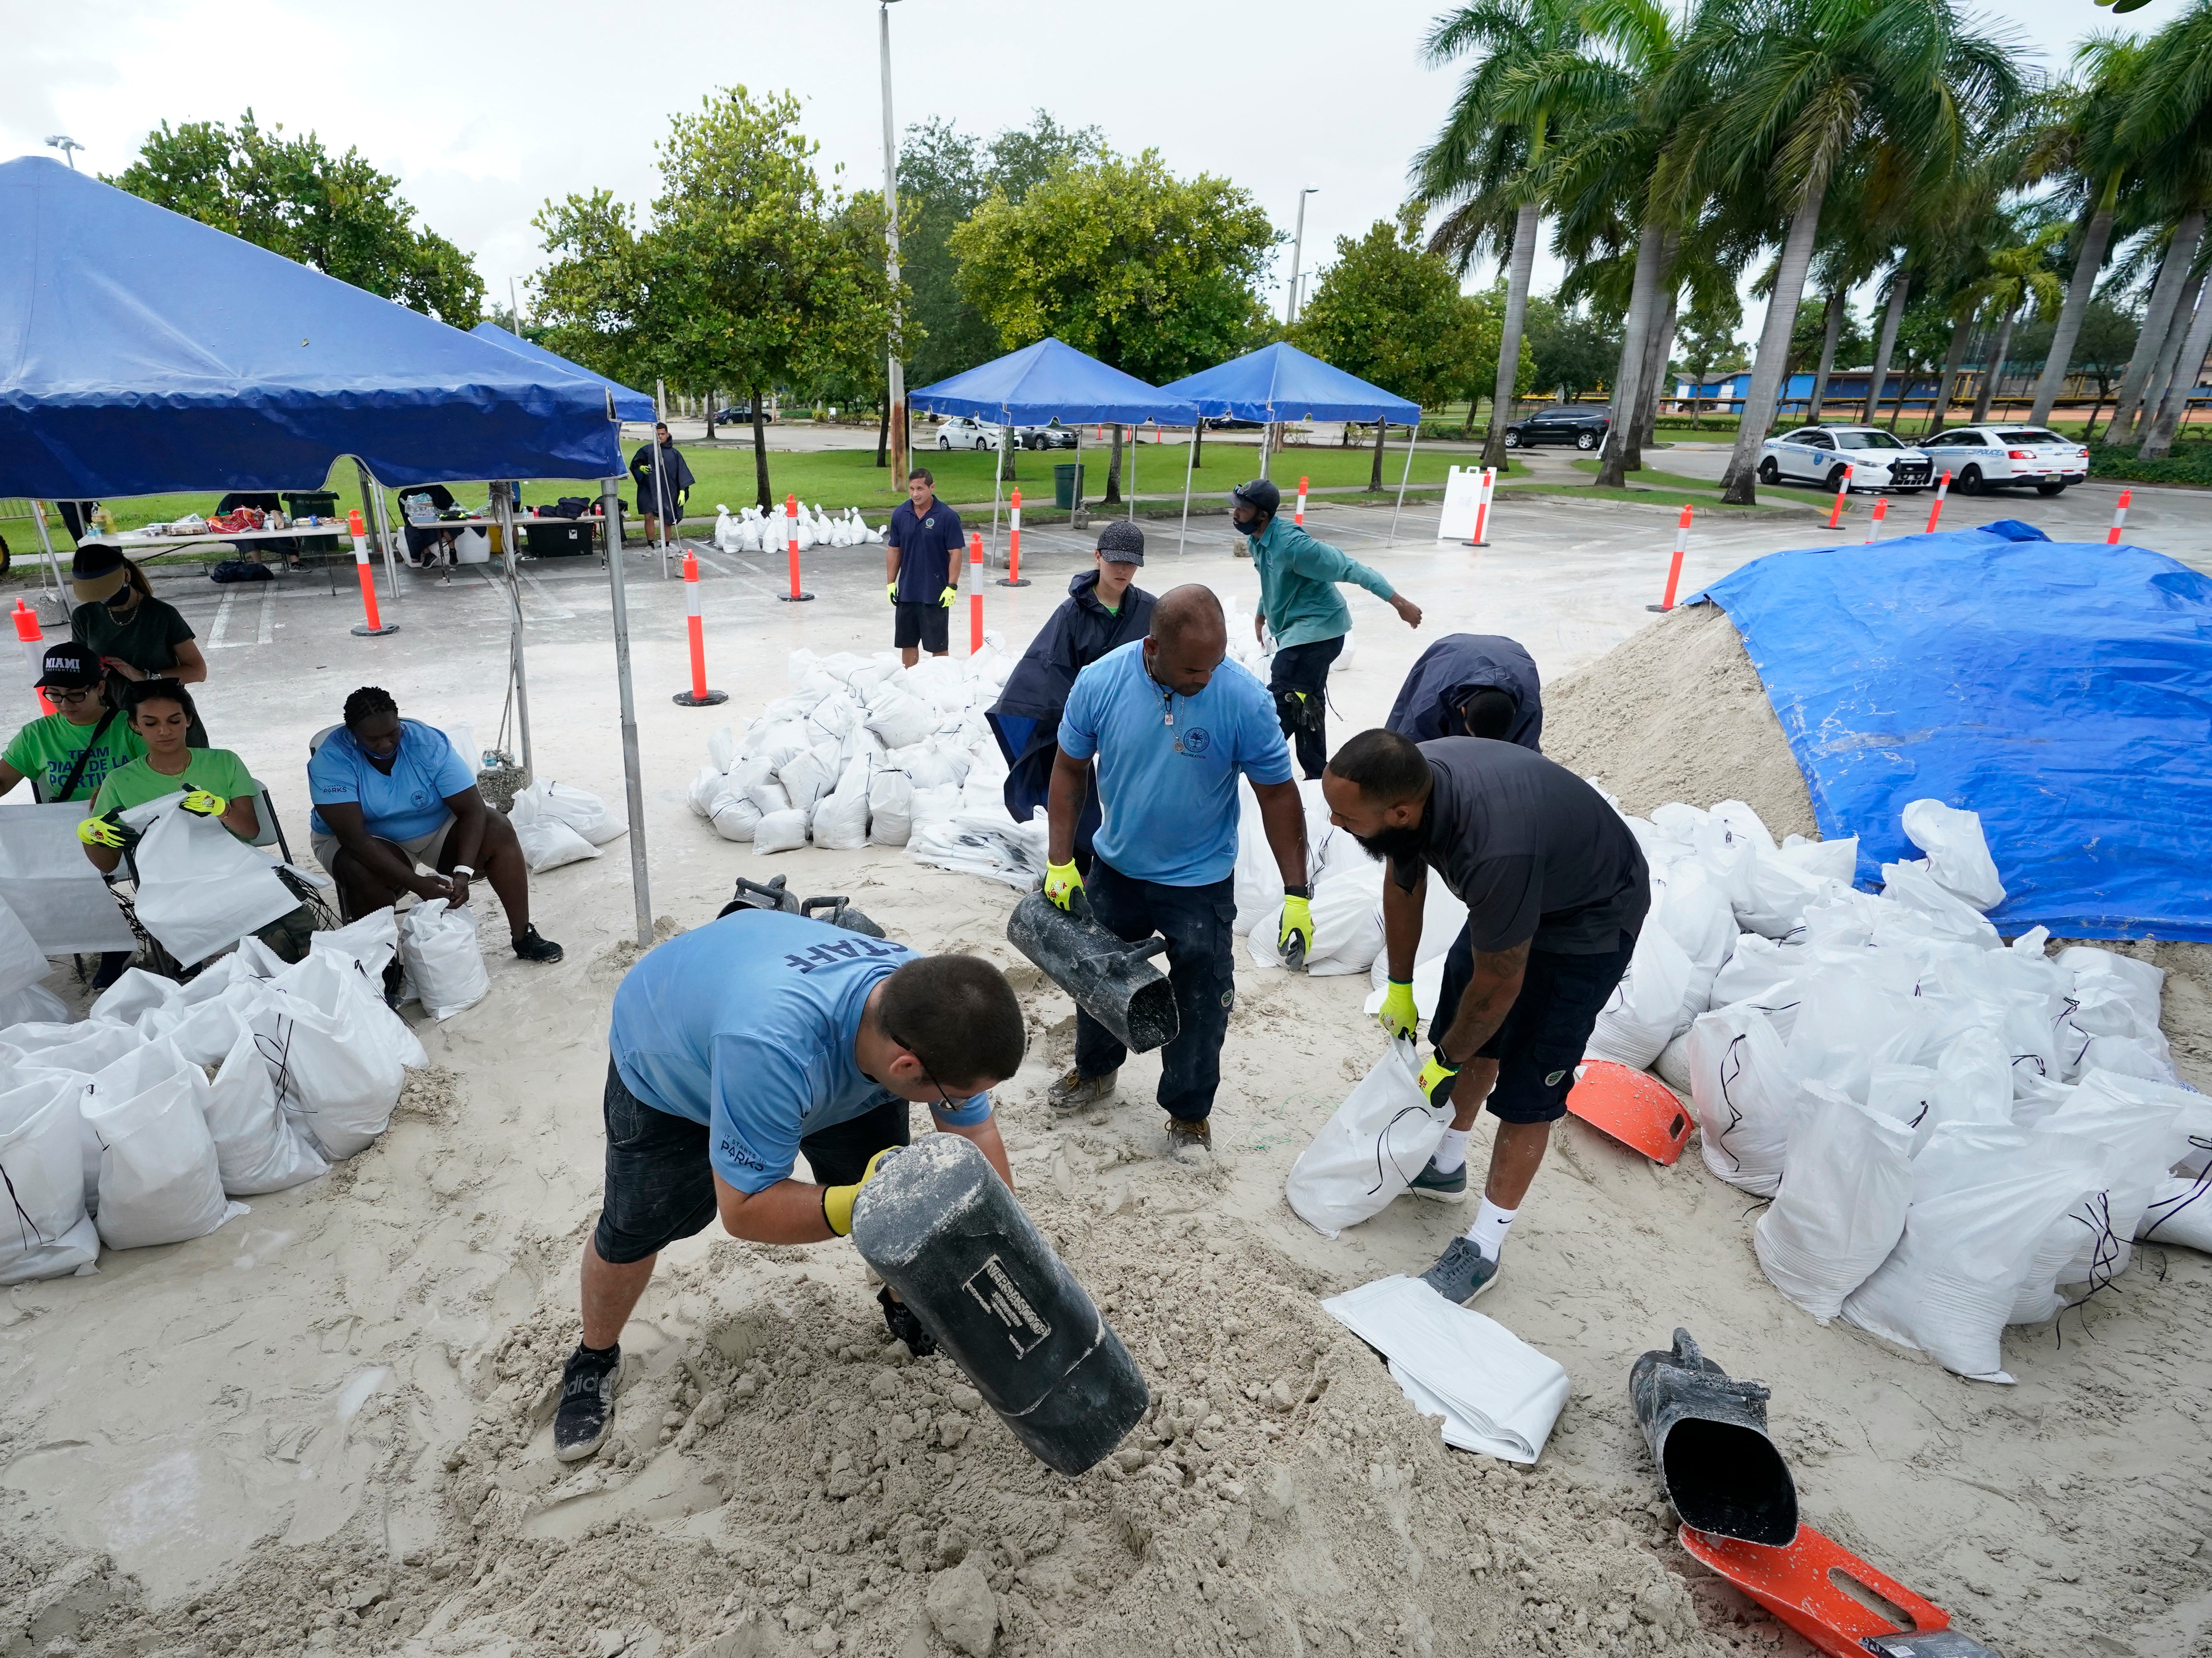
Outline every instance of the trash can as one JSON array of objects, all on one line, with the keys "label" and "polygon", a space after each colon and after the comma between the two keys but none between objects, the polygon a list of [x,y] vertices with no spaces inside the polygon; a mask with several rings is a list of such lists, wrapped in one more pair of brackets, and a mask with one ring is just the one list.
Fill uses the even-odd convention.
[{"label": "trash can", "polygon": [[1076,463],[1055,464],[1054,469],[1055,507],[1072,511],[1076,504],[1076,497],[1081,488],[1080,466]]}]

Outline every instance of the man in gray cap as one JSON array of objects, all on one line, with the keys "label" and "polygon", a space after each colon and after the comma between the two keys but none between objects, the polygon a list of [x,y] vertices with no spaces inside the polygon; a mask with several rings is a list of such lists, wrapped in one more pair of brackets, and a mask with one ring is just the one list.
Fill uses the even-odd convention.
[{"label": "man in gray cap", "polygon": [[[1098,536],[1093,570],[1081,571],[1069,580],[1068,597],[1048,619],[1010,675],[1001,696],[987,717],[1010,768],[1003,791],[1007,809],[1018,823],[1028,823],[1036,808],[1047,803],[1060,721],[1077,674],[1109,652],[1148,633],[1155,596],[1133,584],[1145,562],[1144,533],[1134,523],[1117,518],[1103,525]],[[1076,831],[1075,853],[1078,867],[1088,874],[1093,837],[1102,820],[1094,768]]]}]

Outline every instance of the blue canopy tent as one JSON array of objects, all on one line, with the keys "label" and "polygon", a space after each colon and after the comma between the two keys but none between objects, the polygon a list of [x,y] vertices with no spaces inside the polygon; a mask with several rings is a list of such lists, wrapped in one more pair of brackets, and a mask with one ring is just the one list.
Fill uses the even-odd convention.
[{"label": "blue canopy tent", "polygon": [[[364,495],[381,525],[382,483],[598,477],[612,502],[622,469],[616,410],[609,388],[573,367],[556,375],[505,349],[38,156],[0,163],[0,496],[52,501],[204,490],[318,489],[340,457],[351,456],[364,471]],[[611,550],[638,913],[651,937],[618,548]],[[521,696],[520,609],[513,567],[512,491],[494,490],[501,499],[514,632],[512,684]]]},{"label": "blue canopy tent", "polygon": [[488,320],[478,324],[471,334],[538,364],[584,378],[607,389],[611,394],[617,417],[621,422],[651,422],[658,418],[653,398],[550,351]]},{"label": "blue canopy tent", "polygon": [[[1051,337],[909,394],[909,407],[939,415],[958,415],[992,422],[1002,428],[994,488],[993,539],[996,543],[999,484],[1003,477],[1006,428],[1058,419],[1077,427],[1075,507],[1080,507],[1080,422],[1195,424],[1198,411],[1188,399],[1169,395]],[[1134,443],[1131,444],[1130,516],[1134,507]]]},{"label": "blue canopy tent", "polygon": [[1411,429],[1406,465],[1391,525],[1393,539],[1418,438],[1420,410],[1419,404],[1362,380],[1287,343],[1277,343],[1170,383],[1162,392],[1190,399],[1204,416],[1256,421],[1270,430],[1263,433],[1261,476],[1267,476],[1273,428],[1285,422],[1310,419],[1407,424]]}]

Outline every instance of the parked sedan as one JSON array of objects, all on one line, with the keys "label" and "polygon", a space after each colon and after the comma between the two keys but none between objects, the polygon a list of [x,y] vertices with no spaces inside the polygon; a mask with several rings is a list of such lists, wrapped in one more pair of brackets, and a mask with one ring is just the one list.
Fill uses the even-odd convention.
[{"label": "parked sedan", "polygon": [[959,449],[996,451],[1000,442],[1000,428],[966,416],[951,416],[939,428],[936,447],[942,451]]},{"label": "parked sedan", "polygon": [[1074,429],[1062,425],[1055,417],[1042,426],[1017,427],[1016,436],[1019,446],[1033,451],[1056,448],[1074,448],[1078,446],[1078,435]]},{"label": "parked sedan", "polygon": [[2041,496],[2057,496],[2069,485],[2082,482],[2088,473],[2089,452],[2082,444],[2042,428],[1986,426],[1950,428],[1923,443],[1937,467],[1953,473],[1954,487],[1964,495],[2031,484]]},{"label": "parked sedan", "polygon": [[[752,419],[750,406],[732,406],[715,413],[712,418],[714,424],[750,426]],[[763,424],[774,423],[777,418],[773,410],[763,407],[762,413]]]},{"label": "parked sedan", "polygon": [[1584,452],[1596,450],[1603,442],[1610,424],[1609,409],[1565,404],[1545,408],[1514,424],[1505,427],[1504,446],[1510,449],[1547,444],[1570,445]]},{"label": "parked sedan", "polygon": [[1771,437],[1763,444],[1756,476],[1762,483],[1810,483],[1829,490],[1842,489],[1847,477],[1851,490],[1892,490],[1913,495],[1932,483],[1934,472],[1929,456],[1919,448],[1905,444],[1885,428],[1863,426],[1813,426]]}]

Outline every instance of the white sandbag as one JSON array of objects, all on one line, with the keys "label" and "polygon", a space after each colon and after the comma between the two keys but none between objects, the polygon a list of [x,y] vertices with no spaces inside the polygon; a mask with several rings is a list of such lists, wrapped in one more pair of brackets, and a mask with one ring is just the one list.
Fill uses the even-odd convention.
[{"label": "white sandbag", "polygon": [[139,879],[134,906],[138,921],[183,965],[191,967],[299,907],[299,901],[276,877],[274,864],[237,839],[216,819],[172,808],[146,831],[134,854]]},{"label": "white sandbag", "polygon": [[[2169,1176],[2157,1187],[2138,1222],[2135,1240],[2139,1242],[2179,1245],[2212,1254],[2212,1175],[2200,1175],[2197,1176]],[[5,1096],[0,1096],[0,1120],[4,1120]],[[0,1266],[0,1282],[7,1282],[4,1266]],[[4,1156],[4,1142],[0,1142],[0,1156]]]},{"label": "white sandbag", "polygon": [[2154,964],[2096,946],[2075,945],[2061,951],[2055,964],[2070,977],[2072,993],[2080,999],[2086,999],[2100,987],[2129,1001],[2136,1010],[2138,1028],[2157,1028],[2165,971]]},{"label": "white sandbag", "polygon": [[206,1075],[166,1042],[147,1044],[93,1078],[79,1108],[101,1146],[97,1222],[100,1238],[107,1248],[119,1249],[173,1243],[204,1236],[219,1227],[233,1212],[223,1194],[216,1151],[204,1116]]},{"label": "white sandbag", "polygon": [[278,1103],[274,1082],[251,1029],[240,1023],[233,1044],[209,1086],[204,1106],[207,1126],[216,1147],[222,1184],[226,1193],[244,1196],[288,1189],[325,1173],[328,1166],[303,1133],[286,1119]]},{"label": "white sandbag", "polygon": [[914,798],[913,824],[916,831],[925,824],[945,823],[958,814],[961,809],[961,786],[956,784],[925,787],[917,781]]},{"label": "white sandbag", "polygon": [[1789,1061],[1796,1074],[1806,1081],[1821,1081],[1863,1104],[1867,1099],[1874,1065],[1906,1062],[1918,1052],[1922,1042],[1915,1009],[1908,998],[1893,993],[1869,980],[1849,972],[1820,971],[1808,976],[1788,1045]]},{"label": "white sandbag", "polygon": [[204,1066],[222,1065],[241,1030],[249,1027],[252,1014],[267,995],[267,988],[262,981],[248,980],[230,993],[191,1006],[165,1035],[187,1060]]},{"label": "white sandbag", "polygon": [[1777,842],[1754,808],[1742,800],[1729,799],[1712,805],[1708,815],[1711,819],[1726,826],[1735,838],[1748,843],[1759,853],[1771,854],[1778,850]]},{"label": "white sandbag", "polygon": [[43,1072],[0,1094],[0,1167],[7,1202],[0,1213],[0,1285],[70,1274],[97,1258],[99,1236],[84,1207],[79,1105],[82,1084],[73,1077]]},{"label": "white sandbag", "polygon": [[379,978],[369,976],[362,964],[341,957],[311,957],[290,969],[279,979],[256,991],[242,987],[235,993],[250,1011],[258,1007],[266,993],[280,990],[334,1018],[351,1010],[368,1037],[379,1042],[404,1067],[422,1067],[428,1064],[427,1054],[410,1026],[385,1003]]},{"label": "white sandbag", "polygon": [[1585,1057],[1613,1061],[1639,1071],[1649,1066],[1673,1038],[1686,1030],[1697,1011],[1689,1006],[1696,970],[1687,955],[1656,916],[1648,914],[1638,934],[1629,967],[1600,1011],[1585,1048]]},{"label": "white sandbag", "polygon": [[515,835],[528,869],[533,873],[544,872],[565,865],[601,856],[601,849],[563,821],[542,816],[536,820],[515,824]]},{"label": "white sandbag", "polygon": [[1938,884],[1978,911],[1987,912],[2003,902],[2006,891],[1990,852],[1978,813],[1954,808],[1929,798],[1906,803],[1901,812],[1903,832],[1927,857],[1929,873]]},{"label": "white sandbag", "polygon": [[249,935],[240,939],[234,955],[240,965],[239,970],[248,976],[261,980],[271,980],[288,970],[289,966],[272,949],[256,936]]},{"label": "white sandbag", "polygon": [[2144,1208],[2167,1177],[2179,1111],[2172,1102],[2114,1084],[2102,1073],[2086,1078],[2073,1096],[2038,1126],[2038,1134],[2077,1135],[2102,1146],[2107,1156],[2105,1186],[2088,1206],[2079,1212],[2084,1223],[2082,1236],[2057,1278],[2060,1284],[2104,1283],[2125,1269]]},{"label": "white sandbag", "polygon": [[879,768],[870,777],[867,802],[870,844],[902,847],[908,843],[912,829],[915,790],[911,778],[902,771]]},{"label": "white sandbag", "polygon": [[1786,837],[1773,855],[1778,859],[1817,879],[1824,879],[1848,885],[1854,879],[1859,838],[1855,835],[1820,841],[1792,834]]},{"label": "white sandbag", "polygon": [[936,727],[939,715],[935,707],[895,683],[887,683],[871,698],[865,724],[890,749],[899,749],[923,741]]},{"label": "white sandbag", "polygon": [[1451,1108],[1432,1105],[1415,1084],[1420,1066],[1414,1045],[1400,1038],[1358,1084],[1297,1159],[1286,1179],[1285,1197],[1292,1211],[1325,1237],[1335,1238],[1342,1230],[1377,1214],[1407,1187],[1429,1161],[1452,1116]]},{"label": "white sandbag", "polygon": [[398,918],[400,954],[409,982],[426,1013],[441,1022],[479,1003],[489,993],[489,981],[480,944],[476,913],[468,906],[453,908],[447,899],[435,899],[419,903]]},{"label": "white sandbag", "polygon": [[1836,884],[1811,873],[1771,852],[1754,851],[1747,867],[1748,899],[1735,905],[1737,923],[1745,930],[1777,940],[1802,937],[1807,908],[1826,897]]},{"label": "white sandbag", "polygon": [[1866,1108],[1911,1129],[1918,1129],[1934,1108],[1936,1073],[1936,1067],[1910,1063],[1884,1062],[1872,1066]]},{"label": "white sandbag", "polygon": [[541,778],[516,796],[515,807],[542,820],[551,820],[566,825],[595,847],[605,845],[629,833],[625,815],[594,793],[581,787]]},{"label": "white sandbag", "polygon": [[835,790],[819,800],[810,820],[810,835],[817,847],[833,850],[858,850],[868,844],[868,800],[871,761],[862,754],[848,762]]},{"label": "white sandbag", "polygon": [[742,791],[743,797],[763,817],[794,810],[794,805],[784,786],[778,780],[769,780],[748,785]]},{"label": "white sandbag", "polygon": [[24,1023],[63,1023],[74,1017],[62,999],[41,985],[33,984],[0,996],[0,1042],[5,1042],[7,1029]]},{"label": "white sandbag", "polygon": [[708,745],[713,771],[726,774],[738,762],[738,745],[732,727],[726,724],[716,728],[710,737]]},{"label": "white sandbag", "polygon": [[[2002,1365],[2000,1339],[2043,1236],[2083,1195],[2078,1165],[2052,1159],[2028,1135],[2010,1128],[1954,1125],[1939,1133],[1915,1162],[1913,1199],[1899,1243],[1874,1274],[1845,1300],[1841,1312],[1846,1321],[1885,1339],[1924,1351],[1946,1368],[1970,1379],[2011,1383]],[[1949,1156],[1948,1142],[1960,1137],[1975,1137],[1972,1156]]]},{"label": "white sandbag", "polygon": [[686,793],[687,804],[695,814],[703,819],[711,818],[715,805],[723,793],[726,782],[726,768],[709,764],[702,768],[696,774]]},{"label": "white sandbag", "polygon": [[398,933],[397,918],[393,908],[387,905],[337,930],[315,932],[310,940],[309,955],[331,955],[358,963],[362,971],[372,982],[380,981],[384,970],[397,956]]},{"label": "white sandbag", "polygon": [[[4,899],[0,899],[0,1002],[42,980],[48,970],[47,959],[30,932]],[[0,1027],[15,1021],[0,1017]]]},{"label": "white sandbag", "polygon": [[342,1002],[337,1014],[325,1013],[297,997],[281,991],[272,993],[252,1020],[258,1050],[270,1072],[280,1105],[325,1157],[334,1162],[349,1158],[374,1142],[387,1126],[404,1083],[404,1069],[393,1052],[368,1026],[362,1010],[350,1001]]},{"label": "white sandbag", "polygon": [[809,815],[818,802],[836,785],[836,774],[820,756],[811,750],[797,755],[783,765],[779,771],[779,780],[793,809]]},{"label": "white sandbag", "polygon": [[87,1018],[135,1026],[143,1014],[179,1002],[182,989],[176,981],[134,967],[127,969],[92,1002],[88,1011]]},{"label": "white sandbag", "polygon": [[1689,1059],[1689,1034],[1686,1032],[1672,1040],[1654,1061],[1651,1069],[1661,1079],[1679,1094],[1688,1095],[1692,1090],[1692,1074]]},{"label": "white sandbag", "polygon": [[841,691],[824,698],[808,714],[807,720],[815,742],[823,736],[841,740],[861,719],[864,712],[847,695]]},{"label": "white sandbag", "polygon": [[9,1046],[20,1048],[29,1055],[28,1062],[40,1067],[95,1073],[146,1045],[146,1037],[134,1027],[89,1020],[35,1035],[19,1030],[9,1033]]},{"label": "white sandbag", "polygon": [[799,753],[806,752],[811,746],[811,734],[799,720],[769,721],[759,732],[748,734],[746,757],[763,759],[778,770]]},{"label": "white sandbag", "polygon": [[1687,1038],[1692,1100],[1701,1132],[1701,1151],[1709,1169],[1721,1178],[1760,1196],[1773,1194],[1784,1167],[1789,1135],[1803,1106],[1803,1090],[1768,1016],[1754,1005],[1740,1003],[1699,1016]]},{"label": "white sandbag", "polygon": [[[1382,950],[1383,939],[1381,914],[1382,866],[1366,859],[1364,867],[1339,865],[1314,885],[1310,907],[1315,932],[1304,968],[1310,977],[1368,972]],[[1279,872],[1273,905],[1247,935],[1247,951],[1255,966],[1280,968],[1283,964],[1278,944],[1280,934],[1283,898]]]},{"label": "white sandbag", "polygon": [[1816,1082],[1806,1085],[1806,1103],[1789,1136],[1785,1167],[1775,1200],[1761,1215],[1754,1229],[1754,1250],[1763,1272],[1784,1295],[1825,1325],[1839,1312],[1843,1301],[1880,1266],[1902,1234],[1912,1192],[1911,1130]]},{"label": "white sandbag", "polygon": [[1918,1153],[1938,1128],[1949,1122],[1990,1127],[2010,1122],[2014,1078],[2008,1057],[1998,1039],[1985,1029],[1967,1030],[1955,1038],[1937,1060],[1927,1110],[1914,1127],[1914,1151]]},{"label": "white sandbag", "polygon": [[1932,926],[1936,936],[1975,944],[1985,950],[2000,950],[2003,944],[1993,927],[1979,912],[1941,885],[1929,872],[1908,862],[1882,865],[1883,895],[1919,914]]},{"label": "white sandbag", "polygon": [[1267,844],[1257,799],[1249,780],[1239,774],[1237,784],[1239,805],[1237,853],[1233,875],[1237,915],[1234,930],[1240,935],[1248,935],[1272,912],[1279,912],[1283,896],[1281,875],[1271,847]]},{"label": "white sandbag", "polygon": [[[1652,915],[1687,957],[1692,967],[1690,986],[1691,1015],[1706,1011],[1711,1003],[1715,978],[1734,954],[1739,934],[1729,901],[1696,860],[1682,859],[1662,874],[1654,872]],[[1442,882],[1431,882],[1431,888],[1441,887]]]},{"label": "white sandbag", "polygon": [[1784,945],[1756,933],[1740,934],[1729,956],[1717,974],[1711,989],[1712,1005],[1717,1009],[1748,1000],[1771,1011],[1786,1004],[1793,1007],[1802,999],[1797,981],[1813,965],[1809,951],[1799,945]]},{"label": "white sandbag", "polygon": [[2080,1051],[2075,1066],[2075,1074],[2083,1076],[2100,1072],[2115,1072],[2169,1085],[2180,1080],[2163,1033],[2148,1036],[2099,1035],[2092,1037]]},{"label": "white sandbag", "polygon": [[[2160,1164],[2178,1174],[2197,1175],[2212,1163],[2212,1097],[2188,1086],[2171,1084],[2107,1071],[2084,1080],[2094,1097],[2134,1102],[2148,1109],[2172,1112],[2168,1138],[2158,1154]],[[2063,1101],[2079,1097],[2080,1089],[2063,1090]]]},{"label": "white sandbag", "polygon": [[803,847],[807,844],[808,811],[793,808],[767,813],[761,817],[754,829],[753,847],[756,854],[775,853]]},{"label": "white sandbag", "polygon": [[718,799],[711,820],[714,830],[721,838],[736,842],[750,842],[764,814],[752,800],[744,794],[726,793]]}]

